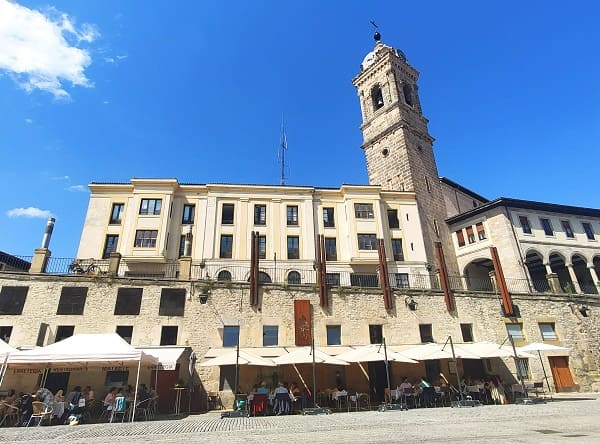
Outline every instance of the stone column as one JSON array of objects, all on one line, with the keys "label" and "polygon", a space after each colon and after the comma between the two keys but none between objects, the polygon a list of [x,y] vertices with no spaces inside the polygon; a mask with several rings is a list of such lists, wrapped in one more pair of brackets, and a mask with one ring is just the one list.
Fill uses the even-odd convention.
[{"label": "stone column", "polygon": [[550,286],[550,288],[554,294],[558,294],[563,293],[558,277],[559,276],[555,273],[550,273],[546,275],[546,279],[547,279]]},{"label": "stone column", "polygon": [[593,264],[589,264],[588,266],[587,264],[588,271],[590,275],[591,280],[590,283],[593,283],[596,289],[596,291],[600,293],[600,282],[592,280],[595,275],[595,268]]},{"label": "stone column", "polygon": [[576,275],[572,264],[566,264],[566,266],[572,281],[574,289],[574,293],[581,294],[582,292]]},{"label": "stone column", "polygon": [[111,276],[117,276],[119,270],[121,258],[121,254],[118,252],[111,252],[109,256],[109,261],[108,274]]},{"label": "stone column", "polygon": [[179,259],[179,280],[190,280],[191,278],[191,266],[192,258],[188,256],[184,256],[180,258]]},{"label": "stone column", "polygon": [[39,248],[34,250],[34,254],[29,272],[32,273],[45,273],[48,260],[51,256],[51,251],[46,248]]}]

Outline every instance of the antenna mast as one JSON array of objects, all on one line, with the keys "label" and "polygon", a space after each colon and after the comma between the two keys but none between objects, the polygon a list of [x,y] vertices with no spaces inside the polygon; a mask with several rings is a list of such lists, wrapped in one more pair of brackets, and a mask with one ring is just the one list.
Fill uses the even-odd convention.
[{"label": "antenna mast", "polygon": [[284,121],[284,117],[282,113],[281,136],[279,151],[279,161],[281,165],[281,185],[285,185],[285,152],[287,149],[287,142],[285,132]]}]

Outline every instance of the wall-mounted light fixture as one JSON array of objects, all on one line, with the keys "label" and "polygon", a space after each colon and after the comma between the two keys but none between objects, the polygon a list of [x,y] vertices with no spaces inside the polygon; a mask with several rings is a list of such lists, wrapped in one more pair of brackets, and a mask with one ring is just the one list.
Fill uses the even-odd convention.
[{"label": "wall-mounted light fixture", "polygon": [[199,302],[202,304],[206,304],[210,294],[211,293],[209,289],[202,289],[201,293],[199,295]]},{"label": "wall-mounted light fixture", "polygon": [[577,306],[577,308],[581,314],[582,316],[587,317],[589,316],[590,308],[585,305],[581,304]]},{"label": "wall-mounted light fixture", "polygon": [[416,311],[418,306],[418,304],[411,295],[405,297],[405,305],[412,311]]}]

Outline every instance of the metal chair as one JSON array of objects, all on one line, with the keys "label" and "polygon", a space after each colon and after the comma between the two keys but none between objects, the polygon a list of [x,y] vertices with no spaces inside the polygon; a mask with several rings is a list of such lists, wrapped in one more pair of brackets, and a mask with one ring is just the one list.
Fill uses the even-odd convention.
[{"label": "metal chair", "polygon": [[217,409],[222,410],[225,408],[220,397],[220,396],[219,392],[213,391],[209,392],[208,391],[207,397],[208,405],[208,409],[211,410]]},{"label": "metal chair", "polygon": [[111,424],[119,414],[122,417],[121,421],[122,423],[129,412],[125,396],[120,396],[115,399],[115,405],[111,412],[110,419]]},{"label": "metal chair", "polygon": [[273,412],[278,416],[284,414],[289,414],[291,410],[291,399],[289,393],[276,393],[274,399]]},{"label": "metal chair", "polygon": [[0,420],[0,426],[9,422],[6,420],[12,420],[13,425],[20,423],[20,410],[18,406],[14,404],[12,404],[2,401],[2,405],[4,406],[5,410],[4,414]]},{"label": "metal chair", "polygon": [[38,401],[33,401],[32,406],[33,412],[26,425],[28,427],[33,419],[37,417],[38,421],[37,426],[40,426],[44,419],[48,419],[50,424],[53,415],[52,408],[46,404],[42,402]]}]

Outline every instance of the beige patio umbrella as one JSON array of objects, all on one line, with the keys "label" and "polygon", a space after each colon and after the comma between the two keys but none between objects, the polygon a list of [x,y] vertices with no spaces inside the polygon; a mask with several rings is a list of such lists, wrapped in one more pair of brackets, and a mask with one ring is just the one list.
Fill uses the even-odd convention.
[{"label": "beige patio umbrella", "polygon": [[525,346],[516,348],[518,353],[527,352],[537,351],[540,361],[545,379],[548,387],[549,393],[551,393],[551,389],[545,368],[542,359],[541,352],[567,352],[570,350],[568,348],[544,343],[532,343]]},{"label": "beige patio umbrella", "polygon": [[364,362],[385,361],[385,360],[398,362],[411,363],[417,363],[417,361],[406,356],[400,352],[396,352],[389,350],[387,352],[387,358],[382,344],[371,344],[370,345],[362,346],[347,352],[338,355],[337,358],[349,362]]},{"label": "beige patio umbrella", "polygon": [[316,363],[336,365],[348,365],[350,364],[346,361],[330,355],[315,348],[313,358],[312,347],[302,347],[296,349],[289,353],[275,358],[273,360],[277,365],[292,364]]},{"label": "beige patio umbrella", "polygon": [[[483,341],[482,342],[464,343],[459,345],[461,348],[475,355],[477,355],[481,358],[514,358],[514,354],[512,347],[501,345],[493,342]],[[517,356],[520,358],[532,358],[535,356],[522,351],[517,351]]]},{"label": "beige patio umbrella", "polygon": [[244,350],[239,349],[239,357],[237,350],[234,349],[222,355],[203,362],[198,365],[205,367],[214,366],[237,365],[265,366],[272,367],[277,365],[271,359],[265,358]]},{"label": "beige patio umbrella", "polygon": [[[454,357],[450,346],[445,346],[445,344],[435,343],[428,343],[410,347],[405,349],[399,350],[404,356],[421,361],[426,360],[449,359],[453,359]],[[465,359],[480,359],[480,356],[469,351],[461,345],[456,345],[455,343],[454,348],[455,357]]]}]

